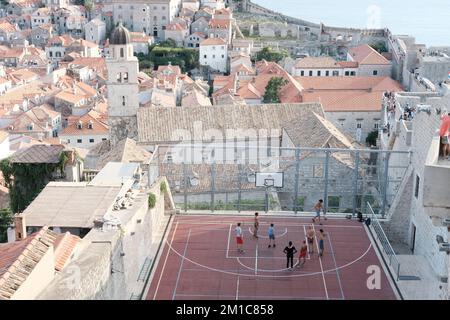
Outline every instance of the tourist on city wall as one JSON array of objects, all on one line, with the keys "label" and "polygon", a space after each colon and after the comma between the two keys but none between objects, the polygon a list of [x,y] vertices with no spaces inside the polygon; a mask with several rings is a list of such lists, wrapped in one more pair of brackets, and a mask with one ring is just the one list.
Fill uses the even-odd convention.
[{"label": "tourist on city wall", "polygon": [[441,121],[440,132],[440,137],[442,148],[442,153],[445,159],[447,156],[450,161],[450,112],[447,112],[449,113],[443,115],[441,118],[442,122]]}]

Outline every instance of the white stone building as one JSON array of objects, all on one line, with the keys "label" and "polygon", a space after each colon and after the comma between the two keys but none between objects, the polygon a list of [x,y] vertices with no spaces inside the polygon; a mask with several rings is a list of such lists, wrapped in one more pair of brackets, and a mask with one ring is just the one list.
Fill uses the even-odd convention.
[{"label": "white stone building", "polygon": [[181,9],[181,0],[136,0],[132,2],[121,0],[110,0],[104,3],[103,12],[111,11],[113,14],[113,19],[114,23],[122,21],[124,25],[132,31],[139,32],[144,32],[157,38],[162,38],[164,29],[179,12]]},{"label": "white stone building", "polygon": [[391,77],[392,73],[392,63],[370,46],[365,44],[356,47],[350,48],[347,55],[347,60],[350,61],[358,62],[358,76],[387,76]]},{"label": "white stone building", "polygon": [[108,126],[99,120],[95,115],[96,113],[91,111],[84,116],[73,118],[64,129],[60,132],[59,136],[61,142],[70,146],[80,148],[89,149],[99,143],[108,139],[109,135]]},{"label": "white stone building", "polygon": [[84,26],[85,36],[85,40],[98,44],[102,43],[106,38],[106,23],[101,20],[102,19],[96,18],[89,22]]},{"label": "white stone building", "polygon": [[111,34],[110,43],[110,52],[106,62],[108,74],[107,78],[108,96],[108,116],[111,141],[113,145],[117,142],[127,137],[132,138],[136,136],[137,132],[136,114],[139,107],[139,87],[138,83],[139,63],[137,57],[134,56],[130,33],[121,23]]},{"label": "white stone building", "polygon": [[228,60],[228,45],[226,41],[220,38],[208,38],[200,43],[200,65],[204,66],[208,66],[212,69],[223,73],[227,72],[228,68],[227,64]]}]

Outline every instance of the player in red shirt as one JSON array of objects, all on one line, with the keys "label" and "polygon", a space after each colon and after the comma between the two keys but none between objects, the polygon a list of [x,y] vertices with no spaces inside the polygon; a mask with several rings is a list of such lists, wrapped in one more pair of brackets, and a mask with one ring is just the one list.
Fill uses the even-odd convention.
[{"label": "player in red shirt", "polygon": [[450,111],[447,115],[443,115],[441,119],[442,121],[440,128],[440,133],[441,143],[443,146],[443,154],[444,158],[450,156]]}]

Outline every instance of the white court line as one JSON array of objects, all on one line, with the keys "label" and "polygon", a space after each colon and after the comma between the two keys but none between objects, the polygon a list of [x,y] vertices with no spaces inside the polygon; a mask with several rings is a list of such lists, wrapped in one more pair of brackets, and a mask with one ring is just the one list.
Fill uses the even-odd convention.
[{"label": "white court line", "polygon": [[[273,272],[283,272],[289,270],[289,268],[275,269],[263,269],[259,268],[257,271],[264,272],[268,272],[266,273]],[[237,257],[236,259],[239,264],[243,267],[253,272],[254,271],[256,275],[256,273],[256,269],[248,266],[246,265],[240,260],[243,257]],[[295,267],[299,264],[299,260],[297,258],[297,261],[294,266]],[[306,272],[297,271],[297,272],[306,274]],[[320,274],[320,272],[317,272],[317,274]],[[285,260],[286,260],[286,258],[282,259]],[[279,276],[275,276],[273,277],[277,277]]]},{"label": "white court line", "polygon": [[[241,299],[262,300],[325,300],[324,296],[320,297],[303,297],[281,296],[240,296]],[[224,295],[218,294],[220,295],[202,294],[185,294],[179,293],[181,294],[177,294],[177,296],[182,297],[189,297],[194,298],[192,297],[209,298],[216,298],[217,300],[217,297],[230,300],[236,296],[232,295]],[[336,299],[330,299],[333,300],[338,300]]]},{"label": "white court line", "polygon": [[[157,287],[156,287],[154,295],[153,300],[156,300],[156,296],[162,279],[163,274],[165,270],[166,265],[170,251],[171,250],[168,250],[166,256],[163,266],[162,270],[161,271],[160,276],[158,280]],[[175,235],[178,225],[178,221],[173,231],[172,238],[170,243],[170,245],[166,239],[166,243],[169,244],[169,248],[172,250],[173,250],[172,245]]]},{"label": "white court line", "polygon": [[307,236],[306,226],[303,226],[305,238],[304,240],[306,241],[307,248],[307,252],[308,258],[306,259],[310,260],[311,259],[310,252],[309,244],[306,234]]},{"label": "white court line", "polygon": [[[287,234],[288,230],[287,231],[287,227],[286,227],[284,232],[283,233],[279,235],[275,235],[275,239],[277,239],[281,237],[282,237]],[[269,239],[269,238],[270,237],[266,236],[259,235],[258,238],[262,238]],[[248,230],[251,235],[255,235],[254,234],[251,229],[251,227],[249,227]]]},{"label": "white court line", "polygon": [[[333,246],[331,240],[331,236],[329,232],[327,236],[327,237],[329,241],[330,246],[330,250],[332,255],[335,267],[337,267],[337,264],[334,252]],[[336,270],[337,277],[338,279],[338,283],[340,288],[342,299],[345,300],[345,297],[341,282],[341,278],[340,277],[339,272],[340,271]]]},{"label": "white court line", "polygon": [[256,245],[255,263],[255,275],[257,275],[258,267],[258,242]]},{"label": "white court line", "polygon": [[191,235],[191,229],[189,229],[188,237],[187,238],[185,247],[183,256],[178,273],[176,283],[173,291],[173,295],[172,300],[175,300],[176,292],[178,285],[182,269],[187,251],[187,249],[189,244],[189,240]]},{"label": "white court line", "polygon": [[237,279],[236,294],[235,300],[239,300],[239,281],[240,279],[238,275]]},{"label": "white court line", "polygon": [[230,222],[230,225],[228,233],[228,241],[227,245],[226,258],[229,258],[229,253],[230,241],[232,228],[232,224]]},{"label": "white court line", "polygon": [[[230,221],[226,221],[218,223],[219,222],[202,222],[190,221],[188,222],[184,221],[180,221],[182,222],[176,221],[181,225],[187,225],[191,224],[198,225],[209,225],[226,224],[226,225],[230,224]],[[323,225],[327,228],[347,228],[364,229],[363,226],[355,225],[357,226],[341,225]],[[297,227],[308,226],[312,224],[310,223],[296,223],[298,224],[282,223],[281,222],[276,224],[279,226],[290,227]],[[248,221],[248,223],[243,222],[242,224],[245,225],[252,225],[252,221]],[[269,225],[269,223],[265,223],[261,222],[260,225],[263,224]]]},{"label": "white court line", "polygon": [[[322,263],[322,259],[319,255],[319,262],[321,270],[323,281],[325,291],[327,300],[329,300],[328,290],[327,289],[325,277]],[[316,243],[319,244],[319,242],[317,240],[317,236],[316,231],[315,233]],[[315,227],[313,225],[313,227],[315,232]],[[319,252],[320,254],[320,250],[318,247]]]},{"label": "white court line", "polygon": [[[278,276],[268,275],[260,275],[262,274],[254,275],[246,275],[247,277],[251,276],[263,278],[286,278],[297,277],[312,276],[317,275],[323,273],[327,273],[342,269],[348,267],[357,262],[365,257],[372,247],[372,243],[370,243],[369,246],[363,254],[359,257],[352,261],[337,268],[326,270],[322,272],[314,272],[305,274],[295,275],[282,275]],[[237,275],[245,276],[241,274],[236,272],[230,272],[215,268],[210,267],[199,263],[191,259],[185,257],[185,260],[197,266],[202,267],[211,271],[232,275],[239,276]],[[177,255],[181,257],[183,255],[176,250],[175,250],[167,240],[166,243],[173,252]]]}]

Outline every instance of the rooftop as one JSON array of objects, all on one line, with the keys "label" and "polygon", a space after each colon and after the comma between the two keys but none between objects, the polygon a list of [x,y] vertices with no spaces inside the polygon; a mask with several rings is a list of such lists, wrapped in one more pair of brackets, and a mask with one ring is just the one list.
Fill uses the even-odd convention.
[{"label": "rooftop", "polygon": [[92,228],[94,225],[94,220],[102,218],[103,216],[113,204],[121,188],[119,187],[92,186],[85,183],[50,182],[27,208],[23,213],[29,226],[43,226],[85,228]]}]

